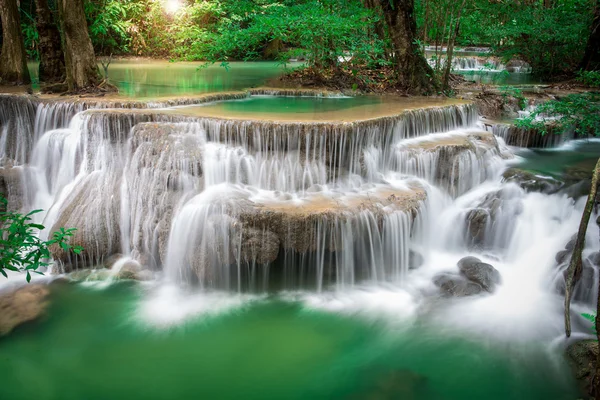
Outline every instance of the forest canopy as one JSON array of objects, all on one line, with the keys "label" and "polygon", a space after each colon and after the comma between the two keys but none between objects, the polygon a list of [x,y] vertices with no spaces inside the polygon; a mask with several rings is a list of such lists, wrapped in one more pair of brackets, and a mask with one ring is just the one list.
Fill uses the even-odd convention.
[{"label": "forest canopy", "polygon": [[[97,55],[131,55],[191,61],[272,60],[286,61],[292,58],[306,59],[310,65],[328,67],[336,64],[346,54],[352,54],[357,64],[380,66],[387,63],[386,50],[391,48],[381,12],[368,5],[374,1],[344,0],[84,0],[85,12],[93,45]],[[446,46],[456,30],[455,45],[491,47],[495,55],[506,61],[517,57],[530,64],[536,74],[547,77],[570,74],[576,70],[582,58],[597,4],[596,0],[463,0],[416,0],[415,7],[419,43]],[[21,0],[20,7],[26,49],[31,59],[38,59],[39,36],[35,28],[35,0]],[[54,1],[50,0],[50,8],[55,9]]]}]

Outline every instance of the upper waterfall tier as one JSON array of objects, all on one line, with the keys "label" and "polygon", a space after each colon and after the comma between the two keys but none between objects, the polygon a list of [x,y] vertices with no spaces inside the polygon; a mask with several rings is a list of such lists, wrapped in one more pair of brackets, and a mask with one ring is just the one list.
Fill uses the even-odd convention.
[{"label": "upper waterfall tier", "polygon": [[[2,183],[22,181],[22,190],[8,190],[10,199],[18,198],[24,209],[43,209],[48,211],[37,216],[51,230],[64,226],[78,228],[72,241],[86,249],[81,256],[54,249],[54,256],[63,270],[100,265],[115,254],[127,254],[149,268],[163,269],[169,278],[199,283],[205,287],[236,288],[256,287],[257,274],[281,273],[287,287],[309,284],[320,289],[329,284],[351,285],[363,279],[380,280],[400,279],[408,272],[412,250],[426,231],[429,194],[441,190],[448,196],[458,196],[497,173],[495,166],[503,153],[492,135],[477,129],[477,113],[473,105],[425,100],[374,101],[370,99],[316,98],[309,99],[253,97],[240,100],[170,108],[107,108],[108,104],[47,102],[37,99],[17,98],[23,105],[14,108],[9,101],[0,101],[0,109],[7,117],[2,126]],[[265,119],[252,108],[255,101],[273,105],[276,120]],[[306,114],[329,114],[332,120],[306,119]],[[223,114],[227,104],[242,108],[239,113]],[[240,118],[246,105],[252,112],[252,119]],[[300,108],[295,114],[284,112],[291,103]],[[324,112],[302,112],[310,104]]]}]

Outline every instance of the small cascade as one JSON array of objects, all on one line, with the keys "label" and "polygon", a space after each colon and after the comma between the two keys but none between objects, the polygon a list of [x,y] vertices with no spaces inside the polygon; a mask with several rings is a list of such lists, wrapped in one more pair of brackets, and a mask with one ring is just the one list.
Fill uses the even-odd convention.
[{"label": "small cascade", "polygon": [[[456,72],[469,71],[496,72],[503,71],[508,68],[496,58],[488,58],[476,56],[467,56],[459,55],[452,58],[452,70]],[[435,57],[428,58],[428,63],[433,67],[439,65],[443,67],[447,61],[444,55],[439,60]],[[518,72],[517,70],[512,72]]]}]

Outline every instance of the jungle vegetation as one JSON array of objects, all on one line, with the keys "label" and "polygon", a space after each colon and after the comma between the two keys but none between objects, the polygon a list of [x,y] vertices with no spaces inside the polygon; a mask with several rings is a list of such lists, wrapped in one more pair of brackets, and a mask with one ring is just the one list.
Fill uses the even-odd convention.
[{"label": "jungle vegetation", "polygon": [[[0,0],[3,17],[3,56],[0,60],[0,75],[5,83],[26,83],[29,78],[23,66],[27,59],[41,61],[41,77],[48,82],[66,81],[71,91],[102,84],[102,77],[95,66],[94,57],[137,56],[223,63],[236,60],[277,60],[285,64],[291,59],[305,60],[308,73],[363,89],[396,86],[412,93],[434,93],[449,88],[450,66],[444,59],[453,57],[454,47],[490,47],[493,55],[504,61],[519,59],[531,65],[534,73],[548,80],[572,77],[579,71],[597,70],[600,66],[599,45],[600,6],[597,0],[258,0]],[[449,49],[437,56],[441,61],[431,68],[423,58],[425,44]]]}]

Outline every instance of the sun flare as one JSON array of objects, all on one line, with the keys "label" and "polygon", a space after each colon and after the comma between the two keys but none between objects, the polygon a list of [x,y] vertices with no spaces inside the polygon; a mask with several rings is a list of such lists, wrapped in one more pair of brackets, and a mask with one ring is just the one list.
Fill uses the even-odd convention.
[{"label": "sun flare", "polygon": [[178,12],[181,9],[182,5],[181,0],[166,0],[165,5],[165,11],[170,14],[174,14]]}]

